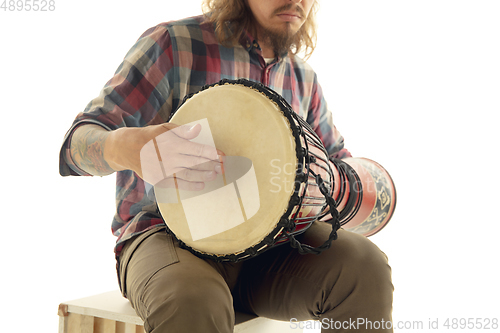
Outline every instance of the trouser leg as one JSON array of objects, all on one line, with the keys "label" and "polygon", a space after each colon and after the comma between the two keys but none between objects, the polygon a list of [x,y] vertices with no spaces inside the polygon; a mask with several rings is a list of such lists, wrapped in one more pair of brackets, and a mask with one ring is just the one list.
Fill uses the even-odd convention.
[{"label": "trouser leg", "polygon": [[[235,298],[242,309],[253,312],[258,315],[275,319],[288,321],[292,319],[303,320],[317,319],[323,324],[322,332],[344,332],[348,331],[377,332],[392,332],[392,329],[382,329],[379,323],[391,321],[393,286],[391,280],[391,271],[386,256],[366,237],[340,230],[338,240],[334,241],[331,248],[320,255],[300,255],[286,244],[270,250],[256,258],[246,262],[241,273],[240,281],[235,290]],[[330,227],[323,223],[316,223],[300,238],[304,243],[316,246],[321,244],[329,233]],[[361,321],[372,322],[372,329],[368,326],[353,326],[353,322]]]},{"label": "trouser leg", "polygon": [[163,230],[152,234],[147,237],[141,236],[125,246],[121,256],[120,268],[122,279],[122,288],[126,288],[127,297],[138,314],[143,319],[146,331],[154,333],[187,332],[228,333],[233,332],[234,320],[233,302],[230,290],[230,286],[234,281],[236,274],[230,272],[238,270],[233,266],[225,267],[196,257],[188,251],[180,248]]}]

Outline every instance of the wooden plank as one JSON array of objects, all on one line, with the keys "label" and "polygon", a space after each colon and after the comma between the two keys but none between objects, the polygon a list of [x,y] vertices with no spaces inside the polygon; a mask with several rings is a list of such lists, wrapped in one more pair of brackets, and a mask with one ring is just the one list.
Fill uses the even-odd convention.
[{"label": "wooden plank", "polygon": [[58,333],[67,333],[67,316],[64,316],[60,315],[59,318],[59,326]]},{"label": "wooden plank", "polygon": [[132,323],[117,322],[116,325],[116,333],[136,333],[136,325]]},{"label": "wooden plank", "polygon": [[119,290],[109,292],[85,298],[62,303],[62,305],[67,306],[67,311],[71,313],[76,313],[114,320],[120,322],[134,323],[136,325],[142,325],[143,323],[141,319],[130,305],[129,301],[121,295]]},{"label": "wooden plank", "polygon": [[67,333],[81,333],[81,319],[82,315],[77,313],[68,313],[67,318]]},{"label": "wooden plank", "polygon": [[81,333],[93,333],[94,331],[94,317],[92,316],[82,315],[81,318],[81,323],[80,330],[81,328]]},{"label": "wooden plank", "polygon": [[73,313],[68,313],[67,320],[66,333],[94,333],[94,317],[90,316]]},{"label": "wooden plank", "polygon": [[94,333],[116,333],[116,323],[114,320],[96,317],[94,319]]}]

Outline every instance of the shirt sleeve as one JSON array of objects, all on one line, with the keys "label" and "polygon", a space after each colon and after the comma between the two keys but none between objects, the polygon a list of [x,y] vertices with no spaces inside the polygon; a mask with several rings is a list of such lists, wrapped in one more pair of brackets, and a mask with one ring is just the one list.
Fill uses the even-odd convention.
[{"label": "shirt sleeve", "polygon": [[331,158],[340,158],[352,157],[351,153],[344,147],[344,139],[333,123],[332,116],[332,112],[327,108],[327,104],[324,98],[321,87],[318,83],[315,76],[313,91],[310,108],[308,114],[307,121],[312,127],[322,141]]},{"label": "shirt sleeve", "polygon": [[79,168],[72,162],[69,151],[69,145],[72,134],[77,127],[86,124],[96,124],[108,130],[113,130],[123,127],[141,127],[152,124],[158,124],[167,120],[172,106],[171,99],[170,78],[172,66],[172,45],[168,31],[165,26],[159,25],[146,31],[129,51],[111,79],[105,85],[98,96],[91,101],[83,111],[77,115],[72,125],[66,134],[60,153],[60,172],[61,176],[78,175],[89,175]]}]

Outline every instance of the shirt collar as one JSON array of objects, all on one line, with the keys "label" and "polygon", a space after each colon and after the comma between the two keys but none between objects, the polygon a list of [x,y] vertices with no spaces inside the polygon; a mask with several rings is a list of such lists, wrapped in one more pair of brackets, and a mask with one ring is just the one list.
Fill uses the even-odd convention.
[{"label": "shirt collar", "polygon": [[240,38],[240,42],[243,47],[249,52],[253,50],[259,51],[262,52],[260,46],[255,38],[246,30],[245,29]]}]

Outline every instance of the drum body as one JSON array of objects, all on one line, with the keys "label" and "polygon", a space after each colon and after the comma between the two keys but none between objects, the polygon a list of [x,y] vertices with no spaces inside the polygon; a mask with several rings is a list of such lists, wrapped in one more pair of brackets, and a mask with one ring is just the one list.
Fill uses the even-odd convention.
[{"label": "drum body", "polygon": [[[346,159],[334,161],[335,169],[340,169],[339,177],[336,182],[337,186],[333,195],[337,203],[337,208],[339,212],[340,223],[345,230],[361,234],[367,237],[374,235],[387,225],[393,215],[396,205],[396,190],[392,179],[388,172],[379,164],[367,158],[346,158]],[[324,218],[327,222],[332,219]]]},{"label": "drum body", "polygon": [[[337,236],[336,232],[343,221],[350,229],[377,231],[367,225],[354,217],[363,207],[362,183],[368,179],[363,176],[355,183],[349,172],[356,175],[355,169],[368,170],[354,163],[354,167],[342,162],[345,168],[337,168],[336,164],[329,161],[329,157],[321,141],[308,124],[294,112],[284,99],[263,85],[245,80],[230,81],[224,80],[186,97],[179,109],[174,112],[169,122],[179,125],[200,123],[203,127],[197,142],[216,147],[226,155],[224,165],[225,172],[213,181],[205,183],[205,189],[201,191],[185,191],[178,189],[155,186],[155,194],[159,210],[167,226],[168,231],[177,238],[182,246],[199,256],[219,261],[236,261],[250,258],[274,246],[288,241],[302,253],[319,253],[328,248]],[[327,241],[316,249],[296,242],[295,235],[303,233],[315,220],[327,220],[333,227]]]}]

